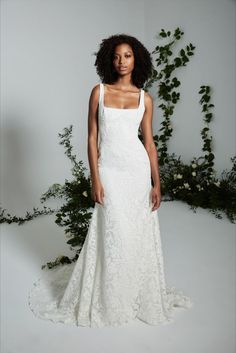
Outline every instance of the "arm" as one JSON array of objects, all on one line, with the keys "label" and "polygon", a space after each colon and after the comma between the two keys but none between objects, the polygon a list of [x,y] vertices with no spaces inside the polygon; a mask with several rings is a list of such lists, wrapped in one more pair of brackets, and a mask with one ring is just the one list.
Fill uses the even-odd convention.
[{"label": "arm", "polygon": [[153,210],[159,207],[161,198],[160,191],[161,189],[160,184],[160,180],[158,160],[158,153],[153,138],[152,124],[153,116],[153,101],[151,96],[145,91],[144,101],[145,105],[145,110],[143,118],[141,124],[141,129],[143,137],[144,142],[144,146],[148,154],[150,160],[151,170],[151,174],[154,186],[153,187],[152,196],[152,200],[155,205],[154,206]]},{"label": "arm", "polygon": [[98,84],[92,89],[89,100],[88,115],[88,129],[87,148],[92,184],[92,196],[95,202],[104,203],[102,199],[104,195],[104,191],[100,181],[99,173],[98,168],[98,109],[99,95],[100,89]]}]

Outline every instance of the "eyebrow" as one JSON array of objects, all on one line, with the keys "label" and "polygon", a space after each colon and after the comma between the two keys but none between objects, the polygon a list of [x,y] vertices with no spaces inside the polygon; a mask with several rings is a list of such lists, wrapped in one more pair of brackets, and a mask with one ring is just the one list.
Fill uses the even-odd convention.
[{"label": "eyebrow", "polygon": [[[127,51],[126,53],[125,51],[125,55],[127,53],[133,53],[131,51]],[[114,53],[114,55],[120,55],[118,53]]]}]

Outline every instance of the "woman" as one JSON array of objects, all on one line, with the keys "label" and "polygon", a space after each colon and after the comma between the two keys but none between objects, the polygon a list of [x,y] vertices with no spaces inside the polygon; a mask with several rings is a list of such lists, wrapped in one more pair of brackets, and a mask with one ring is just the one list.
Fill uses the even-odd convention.
[{"label": "woman", "polygon": [[[79,256],[75,265],[67,265],[53,273],[53,277],[36,285],[29,298],[30,307],[37,316],[57,322],[71,323],[82,326],[97,327],[126,325],[137,318],[151,325],[173,321],[174,306],[189,308],[193,304],[189,298],[175,288],[166,287],[158,216],[157,211],[161,203],[160,181],[158,167],[158,154],[153,140],[152,127],[153,104],[151,96],[141,88],[152,72],[152,64],[150,54],[140,41],[131,36],[120,34],[104,39],[97,54],[95,65],[102,82],[93,88],[89,100],[88,125],[88,153],[92,185],[91,196],[96,201],[87,235]],[[139,126],[143,135],[144,145],[138,137]]]},{"label": "woman", "polygon": [[[140,88],[152,73],[152,64],[150,55],[140,42],[133,37],[121,36],[113,36],[104,41],[97,56],[96,65],[99,76],[105,81],[106,101],[108,106],[118,107],[114,109],[128,109],[135,109],[139,104],[139,100]],[[96,85],[93,89],[90,97],[88,126],[89,130],[88,143],[88,151],[90,167],[92,179],[92,196],[95,202],[101,203],[104,195],[104,189],[99,178],[97,164],[97,134],[98,130],[97,111],[100,89],[100,85]],[[144,140],[144,145],[150,160],[152,172],[152,178],[154,185],[152,189],[152,193],[153,211],[157,209],[160,205],[161,200],[160,181],[158,167],[158,157],[156,147],[153,140],[152,127],[152,118],[153,108],[152,97],[145,91],[145,109],[141,123],[141,127]],[[123,42],[125,40],[131,44]],[[139,66],[135,62],[139,61]],[[112,60],[112,65],[109,64]]]}]

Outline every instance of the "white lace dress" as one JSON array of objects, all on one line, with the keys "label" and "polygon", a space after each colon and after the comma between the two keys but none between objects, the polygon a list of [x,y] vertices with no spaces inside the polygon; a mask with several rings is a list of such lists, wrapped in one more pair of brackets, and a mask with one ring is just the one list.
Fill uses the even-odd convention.
[{"label": "white lace dress", "polygon": [[149,157],[142,143],[138,137],[138,129],[144,113],[144,89],[140,91],[139,107],[135,109],[125,109],[113,108],[104,106],[104,85],[100,83],[99,114],[99,154],[98,165],[100,178],[104,188],[104,205],[95,204],[87,235],[77,262],[49,270],[45,270],[41,277],[34,284],[29,292],[28,302],[31,309],[37,317],[53,321],[91,327],[118,326],[130,324],[134,319],[139,319],[151,325],[165,324],[173,321],[173,314],[176,307],[183,308],[190,308],[193,304],[192,300],[174,287],[166,286],[164,273],[163,258],[158,215],[158,209],[152,212],[151,193],[151,171]]}]

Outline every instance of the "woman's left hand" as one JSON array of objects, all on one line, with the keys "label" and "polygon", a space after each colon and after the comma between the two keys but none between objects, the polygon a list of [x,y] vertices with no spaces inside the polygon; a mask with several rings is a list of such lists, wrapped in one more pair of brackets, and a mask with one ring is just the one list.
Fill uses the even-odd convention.
[{"label": "woman's left hand", "polygon": [[160,207],[161,199],[161,192],[160,187],[153,186],[151,192],[151,200],[153,205],[152,207],[152,211],[153,211],[159,208]]}]

